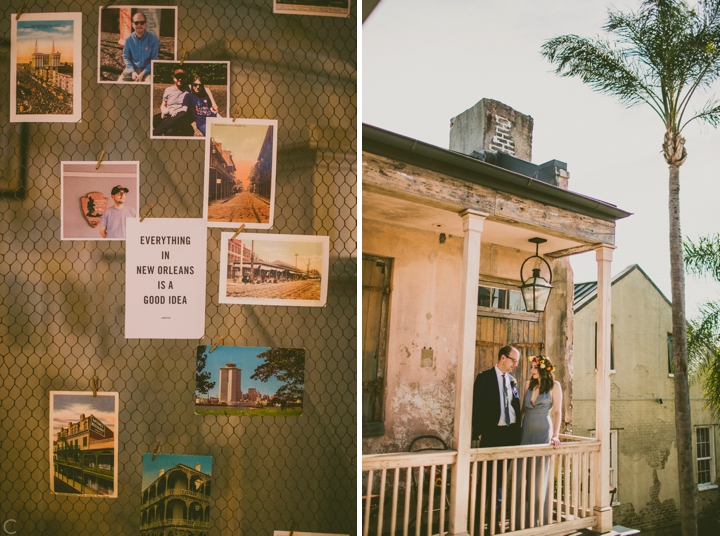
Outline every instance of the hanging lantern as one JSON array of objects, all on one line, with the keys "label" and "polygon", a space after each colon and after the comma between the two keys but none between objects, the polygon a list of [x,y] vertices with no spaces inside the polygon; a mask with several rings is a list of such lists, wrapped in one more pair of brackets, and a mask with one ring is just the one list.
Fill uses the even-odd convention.
[{"label": "hanging lantern", "polygon": [[[526,311],[531,312],[544,312],[552,289],[552,272],[549,264],[543,258],[538,255],[539,244],[547,242],[546,239],[535,237],[528,240],[536,245],[536,253],[524,261],[521,267],[520,274],[520,278],[523,283],[520,287],[524,302]],[[550,281],[545,280],[540,273],[540,268],[533,268],[531,276],[526,279],[523,276],[523,269],[528,260],[538,258],[547,266],[550,277]]]}]

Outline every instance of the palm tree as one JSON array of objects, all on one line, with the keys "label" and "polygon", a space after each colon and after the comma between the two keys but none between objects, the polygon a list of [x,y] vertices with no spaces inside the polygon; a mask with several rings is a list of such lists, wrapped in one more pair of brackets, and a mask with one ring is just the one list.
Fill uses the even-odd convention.
[{"label": "palm tree", "polygon": [[[688,365],[691,378],[702,382],[702,389],[706,404],[711,410],[715,420],[720,420],[720,301],[708,301],[700,309],[699,318],[690,321],[688,332]],[[700,237],[697,243],[687,240],[684,244],[684,259],[686,268],[691,272],[700,275],[709,275],[716,281],[720,283],[720,235],[716,234],[706,237]]]},{"label": "palm tree", "polygon": [[720,103],[710,98],[699,112],[689,111],[690,103],[699,91],[707,89],[720,75],[720,0],[700,0],[696,9],[691,9],[684,0],[644,0],[637,11],[628,13],[610,10],[603,30],[612,36],[612,41],[600,38],[590,39],[572,35],[566,35],[547,40],[542,47],[542,54],[556,66],[556,75],[577,77],[596,91],[617,97],[626,107],[645,103],[659,116],[665,129],[662,151],[669,168],[669,235],[671,270],[675,412],[682,532],[684,536],[697,535],[697,517],[692,452],[692,437],[687,367],[684,266],[679,207],[679,169],[686,159],[685,139],[681,132],[694,119],[704,120],[713,126],[720,124]]}]

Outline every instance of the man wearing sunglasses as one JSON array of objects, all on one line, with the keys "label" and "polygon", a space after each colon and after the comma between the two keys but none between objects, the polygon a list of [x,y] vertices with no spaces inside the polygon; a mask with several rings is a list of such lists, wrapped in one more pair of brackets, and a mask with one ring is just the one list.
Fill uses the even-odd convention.
[{"label": "man wearing sunglasses", "polygon": [[156,113],[153,117],[153,127],[152,134],[154,137],[165,136],[193,136],[194,131],[191,125],[193,118],[192,114],[188,112],[187,96],[189,92],[186,82],[186,74],[182,68],[176,68],[172,74],[173,84],[166,88],[163,93],[160,109],[160,113]]},{"label": "man wearing sunglasses", "polygon": [[155,35],[147,31],[147,19],[144,13],[138,11],[132,17],[132,27],[134,31],[125,40],[123,51],[123,57],[126,67],[118,81],[137,82],[149,81],[152,60],[157,60],[159,52],[159,40]]}]

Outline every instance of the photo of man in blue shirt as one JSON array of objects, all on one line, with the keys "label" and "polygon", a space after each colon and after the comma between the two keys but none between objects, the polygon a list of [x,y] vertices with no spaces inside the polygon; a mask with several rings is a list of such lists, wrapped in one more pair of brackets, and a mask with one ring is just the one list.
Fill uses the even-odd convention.
[{"label": "photo of man in blue shirt", "polygon": [[149,78],[151,70],[151,60],[158,60],[159,49],[160,45],[157,37],[147,30],[147,19],[144,13],[138,11],[132,17],[132,26],[134,31],[129,35],[125,41],[123,51],[123,59],[125,64],[125,68],[118,81],[149,82]]}]

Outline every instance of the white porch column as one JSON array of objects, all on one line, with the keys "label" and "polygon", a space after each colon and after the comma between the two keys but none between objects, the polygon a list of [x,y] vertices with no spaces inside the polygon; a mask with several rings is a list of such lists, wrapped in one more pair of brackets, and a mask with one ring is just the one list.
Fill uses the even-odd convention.
[{"label": "white porch column", "polygon": [[602,444],[600,453],[594,458],[594,492],[595,502],[593,506],[594,512],[598,519],[597,525],[593,527],[594,531],[604,533],[612,530],[612,508],[610,502],[610,452],[609,448],[610,436],[610,376],[611,354],[611,266],[613,247],[609,246],[603,246],[596,249],[596,255],[598,274],[597,315],[597,361],[596,384],[596,428],[595,437],[600,440]]},{"label": "white porch column", "polygon": [[481,235],[486,214],[473,210],[465,210],[460,215],[463,219],[464,242],[461,287],[461,304],[459,314],[459,337],[456,382],[456,392],[453,443],[457,453],[457,460],[452,472],[449,535],[467,535],[468,522],[471,428],[477,320],[477,304],[480,258]]}]

